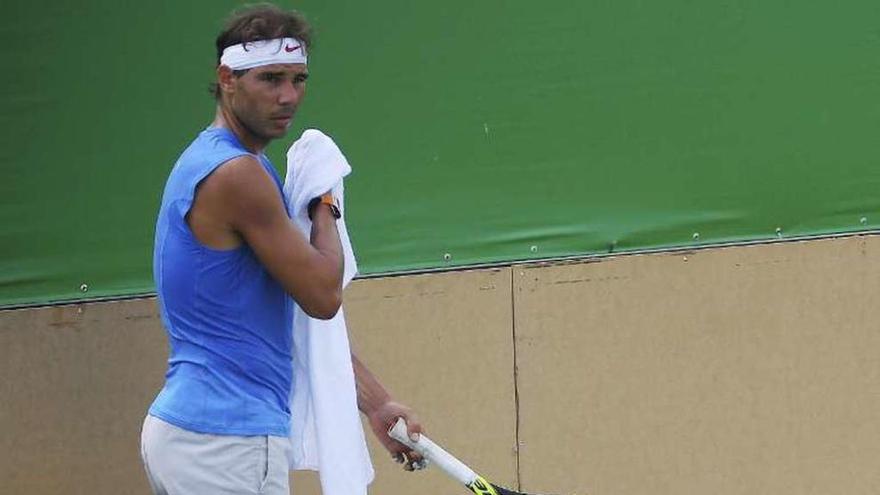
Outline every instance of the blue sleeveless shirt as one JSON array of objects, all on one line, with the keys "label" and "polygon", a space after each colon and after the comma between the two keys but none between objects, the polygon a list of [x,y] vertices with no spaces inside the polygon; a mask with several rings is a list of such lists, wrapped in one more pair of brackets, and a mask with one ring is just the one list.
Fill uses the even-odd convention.
[{"label": "blue sleeveless shirt", "polygon": [[246,244],[231,250],[211,249],[196,239],[186,220],[198,184],[224,162],[243,155],[255,156],[274,180],[287,210],[281,181],[266,157],[253,155],[243,147],[232,132],[224,128],[209,128],[202,132],[180,156],[167,181],[156,227],[153,268],[162,318],[170,343],[169,365],[164,386],[149,410],[150,414],[185,429],[202,433],[236,435],[288,435],[290,415],[288,402],[292,378],[291,352],[293,301],[278,283],[273,279]]}]

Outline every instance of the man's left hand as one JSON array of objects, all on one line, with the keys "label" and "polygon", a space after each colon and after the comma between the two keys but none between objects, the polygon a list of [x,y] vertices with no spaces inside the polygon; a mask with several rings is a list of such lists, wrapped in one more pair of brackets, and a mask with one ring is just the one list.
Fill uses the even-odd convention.
[{"label": "man's left hand", "polygon": [[426,461],[419,454],[403,444],[391,438],[388,434],[388,430],[394,425],[398,418],[403,418],[407,425],[408,435],[413,441],[417,441],[422,430],[419,420],[409,407],[393,401],[388,401],[368,415],[369,423],[374,433],[382,445],[389,451],[396,462],[404,464],[404,469],[408,471],[423,469],[426,465]]}]

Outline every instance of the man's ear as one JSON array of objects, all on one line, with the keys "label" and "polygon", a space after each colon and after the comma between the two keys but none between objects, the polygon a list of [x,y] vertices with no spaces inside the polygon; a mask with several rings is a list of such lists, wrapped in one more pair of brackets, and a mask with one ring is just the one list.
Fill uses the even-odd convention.
[{"label": "man's ear", "polygon": [[225,65],[219,65],[217,68],[217,76],[218,86],[220,89],[221,93],[234,93],[235,89],[235,77],[231,68]]}]

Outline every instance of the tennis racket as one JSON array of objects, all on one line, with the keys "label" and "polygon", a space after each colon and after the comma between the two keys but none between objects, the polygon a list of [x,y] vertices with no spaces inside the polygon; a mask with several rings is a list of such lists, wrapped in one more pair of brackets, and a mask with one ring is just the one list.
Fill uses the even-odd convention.
[{"label": "tennis racket", "polygon": [[388,431],[390,437],[405,445],[421,455],[426,459],[439,467],[452,478],[463,484],[476,495],[528,495],[493,484],[475,472],[466,465],[422,434],[417,442],[413,442],[407,435],[407,427],[404,419],[400,418]]}]

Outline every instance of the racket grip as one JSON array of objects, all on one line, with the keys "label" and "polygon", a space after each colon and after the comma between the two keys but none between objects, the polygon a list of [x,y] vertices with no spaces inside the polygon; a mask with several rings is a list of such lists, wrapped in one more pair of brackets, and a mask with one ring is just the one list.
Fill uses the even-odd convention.
[{"label": "racket grip", "polygon": [[398,418],[397,422],[390,428],[388,433],[390,437],[405,445],[421,455],[432,463],[439,467],[454,479],[465,485],[469,486],[478,476],[475,472],[463,463],[436,444],[423,434],[419,434],[419,440],[415,443],[408,437],[407,426],[403,418]]}]

